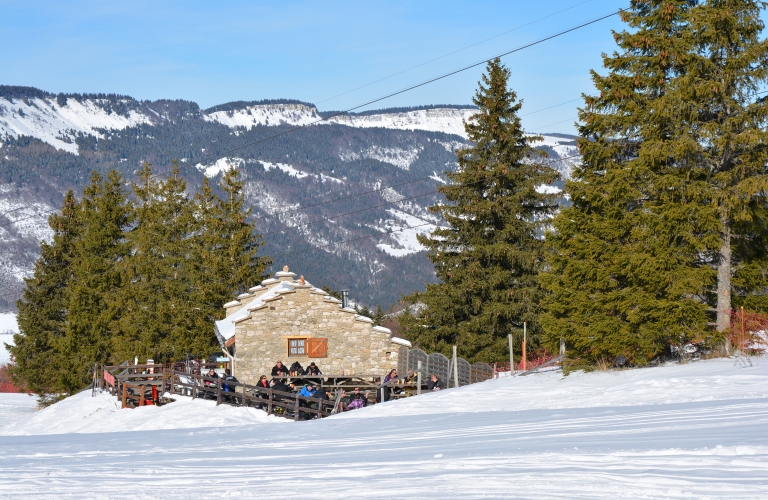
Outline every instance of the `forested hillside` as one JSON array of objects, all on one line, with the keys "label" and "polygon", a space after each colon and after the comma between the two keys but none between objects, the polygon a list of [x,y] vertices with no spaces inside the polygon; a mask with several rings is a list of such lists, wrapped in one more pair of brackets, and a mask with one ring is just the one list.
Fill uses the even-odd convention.
[{"label": "forested hillside", "polygon": [[[32,88],[0,86],[0,285],[6,293],[0,298],[0,310],[12,310],[23,283],[39,254],[39,241],[50,237],[46,219],[51,211],[60,207],[67,188],[80,192],[93,170],[102,174],[113,168],[133,181],[143,162],[151,163],[154,172],[169,172],[174,158],[178,160],[190,191],[196,190],[205,176],[218,178],[229,165],[239,167],[245,184],[246,201],[253,208],[257,231],[264,235],[263,252],[273,258],[275,270],[287,265],[319,286],[351,289],[351,296],[365,304],[385,306],[435,280],[433,269],[415,238],[441,223],[425,209],[437,201],[436,187],[448,181],[443,173],[457,168],[455,150],[469,145],[465,138],[452,132],[463,130],[461,121],[475,112],[469,105],[381,110],[336,117],[333,122],[313,125],[276,137],[271,136],[329,115],[304,102],[287,100],[227,103],[202,111],[196,103],[176,100],[138,101],[126,96],[106,95],[52,94]],[[577,153],[571,136],[546,136],[542,147],[554,160]],[[568,175],[572,159],[553,165]]]}]

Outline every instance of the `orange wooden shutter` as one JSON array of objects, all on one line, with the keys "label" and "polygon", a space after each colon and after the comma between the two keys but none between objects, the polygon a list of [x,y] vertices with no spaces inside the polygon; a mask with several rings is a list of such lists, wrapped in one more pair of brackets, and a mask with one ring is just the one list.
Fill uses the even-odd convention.
[{"label": "orange wooden shutter", "polygon": [[323,358],[327,357],[328,353],[328,338],[307,338],[307,349],[308,357],[313,358]]}]

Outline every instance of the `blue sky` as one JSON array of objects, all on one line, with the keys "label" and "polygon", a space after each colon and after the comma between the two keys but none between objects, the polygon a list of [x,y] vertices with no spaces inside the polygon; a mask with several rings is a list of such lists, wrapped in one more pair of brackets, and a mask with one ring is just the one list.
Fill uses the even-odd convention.
[{"label": "blue sky", "polygon": [[[616,10],[626,3],[618,0],[557,0],[543,3],[526,1],[464,1],[319,2],[299,1],[266,2],[138,1],[126,2],[80,1],[66,2],[0,1],[0,84],[33,86],[52,92],[97,92],[125,94],[140,99],[177,98],[193,100],[203,108],[228,101],[273,98],[293,98],[316,103],[321,110],[347,109],[410,85],[497,54]],[[610,30],[623,28],[617,16],[502,59],[512,70],[511,85],[524,101],[523,114],[572,100],[591,90],[589,70],[602,68],[600,53],[615,48]],[[482,71],[479,67],[370,106],[374,108],[448,103],[469,104]],[[523,117],[527,129],[542,132],[572,132],[578,101]],[[477,45],[353,92],[332,97],[473,44]],[[485,42],[479,42],[550,15],[552,16]]]}]

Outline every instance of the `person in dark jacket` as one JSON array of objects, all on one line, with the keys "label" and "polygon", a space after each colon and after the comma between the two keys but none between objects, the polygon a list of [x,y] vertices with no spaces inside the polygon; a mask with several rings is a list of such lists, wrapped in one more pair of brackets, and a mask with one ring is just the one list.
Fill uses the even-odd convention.
[{"label": "person in dark jacket", "polygon": [[392,369],[387,375],[384,379],[383,383],[388,383],[396,381],[398,378],[397,370],[396,369]]},{"label": "person in dark jacket", "polygon": [[349,396],[346,408],[349,410],[361,408],[366,406],[368,402],[366,395],[361,392],[359,388],[355,388],[353,392]]},{"label": "person in dark jacket", "polygon": [[443,385],[439,378],[434,373],[430,375],[430,379],[427,383],[427,386],[428,390],[437,391],[441,390],[443,389]]},{"label": "person in dark jacket", "polygon": [[235,383],[239,382],[231,373],[230,369],[227,368],[222,378],[223,379],[222,386],[222,390],[225,392],[235,392],[233,387],[225,382],[235,382]]},{"label": "person in dark jacket", "polygon": [[391,390],[389,386],[384,385],[383,380],[380,378],[376,380],[379,385],[376,390],[376,402],[379,403],[385,402],[391,400]]},{"label": "person in dark jacket", "polygon": [[277,360],[276,365],[272,368],[271,375],[274,377],[288,376],[289,372],[288,368],[283,365],[281,361]]},{"label": "person in dark jacket", "polygon": [[[219,378],[217,373],[215,372],[214,368],[210,368],[210,370],[205,375],[206,378],[211,379],[217,379]],[[204,383],[206,387],[210,387],[211,385],[216,383],[215,381],[207,380],[206,379]]]},{"label": "person in dark jacket", "polygon": [[315,362],[311,362],[304,373],[304,375],[313,376],[318,376],[322,375],[322,373],[318,367],[316,366]]},{"label": "person in dark jacket", "polygon": [[296,375],[300,376],[305,374],[305,371],[301,364],[297,361],[295,361],[291,366],[289,371],[291,375]]}]

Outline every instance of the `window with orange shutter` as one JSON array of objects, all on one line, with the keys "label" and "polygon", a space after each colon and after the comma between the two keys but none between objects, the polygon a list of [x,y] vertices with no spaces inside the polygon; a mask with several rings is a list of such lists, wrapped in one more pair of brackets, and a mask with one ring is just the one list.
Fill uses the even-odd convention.
[{"label": "window with orange shutter", "polygon": [[308,357],[313,358],[323,358],[327,357],[328,353],[328,338],[307,338],[307,353]]}]

